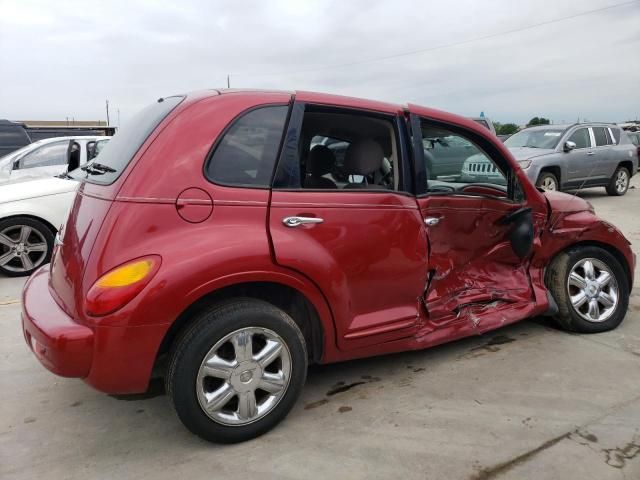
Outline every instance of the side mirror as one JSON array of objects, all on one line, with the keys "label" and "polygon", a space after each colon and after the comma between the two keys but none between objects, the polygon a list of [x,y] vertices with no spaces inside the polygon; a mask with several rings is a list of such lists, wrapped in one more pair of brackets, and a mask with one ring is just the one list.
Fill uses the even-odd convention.
[{"label": "side mirror", "polygon": [[532,210],[530,207],[522,207],[504,216],[499,222],[502,224],[511,224],[512,226],[509,233],[509,237],[512,248],[515,254],[520,258],[525,258],[531,253],[534,239],[534,232]]},{"label": "side mirror", "polygon": [[563,148],[564,152],[568,152],[576,148],[576,146],[575,142],[569,141],[565,142],[565,143]]}]

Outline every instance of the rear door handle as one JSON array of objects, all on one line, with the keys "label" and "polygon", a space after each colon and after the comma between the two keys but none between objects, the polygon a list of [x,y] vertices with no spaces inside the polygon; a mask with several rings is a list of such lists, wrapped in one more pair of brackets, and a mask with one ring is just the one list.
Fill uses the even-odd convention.
[{"label": "rear door handle", "polygon": [[314,217],[307,217],[292,216],[288,217],[284,217],[282,221],[285,226],[290,227],[297,227],[301,225],[308,224],[318,224],[323,223],[324,220],[322,218]]},{"label": "rear door handle", "polygon": [[435,226],[439,224],[440,220],[440,218],[438,217],[428,217],[424,219],[424,221],[425,225],[430,226]]},{"label": "rear door handle", "polygon": [[595,153],[596,152],[591,151],[587,152],[587,155],[592,156],[590,155],[595,155]]}]

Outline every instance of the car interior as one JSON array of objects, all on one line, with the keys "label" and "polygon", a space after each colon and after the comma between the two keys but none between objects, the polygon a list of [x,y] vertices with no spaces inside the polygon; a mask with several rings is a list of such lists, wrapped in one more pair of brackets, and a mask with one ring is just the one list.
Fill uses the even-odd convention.
[{"label": "car interior", "polygon": [[398,185],[397,161],[398,155],[394,128],[392,122],[384,119],[360,114],[310,111],[305,113],[299,147],[300,169],[304,189],[341,189],[396,190]]}]

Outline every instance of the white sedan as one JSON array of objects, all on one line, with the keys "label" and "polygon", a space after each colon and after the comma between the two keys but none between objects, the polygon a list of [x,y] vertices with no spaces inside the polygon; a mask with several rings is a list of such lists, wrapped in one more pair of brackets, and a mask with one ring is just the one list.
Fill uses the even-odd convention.
[{"label": "white sedan", "polygon": [[18,276],[29,275],[37,268],[50,260],[54,244],[54,239],[58,229],[65,221],[80,183],[74,180],[51,177],[36,179],[23,179],[0,185],[0,272],[10,276]]},{"label": "white sedan", "polygon": [[11,181],[21,178],[28,177],[57,176],[74,169],[90,160],[98,154],[101,149],[111,137],[101,136],[79,136],[77,137],[59,137],[43,139],[28,145],[1,158],[0,159],[0,183]]}]

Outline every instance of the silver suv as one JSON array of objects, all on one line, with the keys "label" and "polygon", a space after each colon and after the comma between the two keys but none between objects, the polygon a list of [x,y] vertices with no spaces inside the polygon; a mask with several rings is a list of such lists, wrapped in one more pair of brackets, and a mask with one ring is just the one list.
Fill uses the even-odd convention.
[{"label": "silver suv", "polygon": [[[625,133],[617,125],[598,123],[583,123],[571,125],[549,125],[527,128],[513,135],[504,142],[531,180],[539,187],[545,190],[560,190],[587,187],[605,186],[608,194],[618,196],[625,194],[629,186],[629,179],[638,171],[638,152]],[[499,183],[503,176],[489,165],[485,156],[480,153],[466,159],[461,170],[461,179],[462,183],[475,182]]]}]

